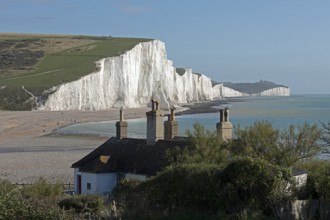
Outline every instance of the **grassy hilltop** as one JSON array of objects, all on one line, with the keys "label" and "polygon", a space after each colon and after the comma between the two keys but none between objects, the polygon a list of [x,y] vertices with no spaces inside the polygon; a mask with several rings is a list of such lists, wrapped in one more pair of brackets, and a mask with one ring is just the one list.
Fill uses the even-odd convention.
[{"label": "grassy hilltop", "polygon": [[96,70],[95,61],[99,60],[105,57],[117,56],[132,48],[137,44],[141,42],[149,41],[152,39],[125,38],[109,37],[82,36],[68,35],[49,35],[27,34],[0,34],[0,109],[20,110],[24,109],[28,110],[32,108],[34,103],[30,95],[24,89],[38,96],[42,95],[44,91],[52,87],[63,83],[73,81]]}]

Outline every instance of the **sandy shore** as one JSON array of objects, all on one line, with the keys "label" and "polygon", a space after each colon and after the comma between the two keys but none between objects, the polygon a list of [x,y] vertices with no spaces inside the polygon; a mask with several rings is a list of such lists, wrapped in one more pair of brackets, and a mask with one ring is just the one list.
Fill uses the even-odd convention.
[{"label": "sandy shore", "polygon": [[[59,181],[65,183],[73,183],[73,169],[70,168],[71,164],[82,158],[105,141],[107,137],[84,136],[86,137],[64,136],[56,136],[50,135],[53,130],[74,123],[90,122],[112,120],[118,120],[119,116],[118,108],[105,111],[65,111],[61,112],[33,111],[12,112],[10,111],[0,111],[0,179],[6,179],[16,183],[29,183],[33,182],[40,177],[44,177],[53,182]],[[149,109],[145,108],[137,109],[125,109],[125,118],[129,119],[145,117],[145,112]]]}]

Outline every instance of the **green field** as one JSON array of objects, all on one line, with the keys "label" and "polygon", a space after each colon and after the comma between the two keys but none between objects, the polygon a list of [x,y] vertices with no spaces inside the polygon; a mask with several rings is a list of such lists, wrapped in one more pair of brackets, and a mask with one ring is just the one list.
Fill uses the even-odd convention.
[{"label": "green field", "polygon": [[[80,46],[69,48],[67,48],[63,51],[48,54],[36,67],[36,70],[19,76],[15,75],[15,76],[0,80],[0,85],[6,85],[16,87],[20,87],[24,85],[26,87],[40,87],[45,88],[57,85],[63,82],[68,82],[76,80],[85,75],[94,71],[96,67],[95,61],[102,59],[100,58],[117,56],[132,48],[137,44],[144,41],[148,41],[151,39],[122,38],[106,37],[80,37],[82,38],[76,37],[76,41],[89,39],[93,40],[93,43],[87,44]],[[64,39],[64,37],[54,38],[53,36],[51,39],[60,41]]]},{"label": "green field", "polygon": [[[22,90],[22,86],[37,95],[40,95],[45,90],[60,84],[76,80],[96,70],[96,66],[95,62],[103,58],[108,57],[118,56],[126,51],[131,49],[140,42],[150,41],[152,39],[129,38],[107,37],[81,36],[45,35],[19,34],[0,34],[0,51],[2,58],[10,57],[9,61],[3,60],[0,69],[0,109],[21,109],[19,105],[26,102],[26,92]],[[13,66],[13,62],[20,62],[16,59],[22,59],[22,53],[29,54],[23,58],[27,60],[22,63],[29,61],[28,55],[37,51],[44,53],[43,57],[33,60],[36,64],[29,66]],[[22,109],[30,109],[30,104]],[[6,63],[12,64],[6,66]]]}]

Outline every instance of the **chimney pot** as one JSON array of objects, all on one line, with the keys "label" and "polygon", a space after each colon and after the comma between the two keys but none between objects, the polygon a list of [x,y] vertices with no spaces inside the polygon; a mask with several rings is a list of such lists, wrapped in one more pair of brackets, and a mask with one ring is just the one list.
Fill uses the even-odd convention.
[{"label": "chimney pot", "polygon": [[124,114],[122,106],[120,109],[120,120],[116,122],[116,137],[117,139],[126,138],[128,137],[128,124],[125,120],[124,122]]},{"label": "chimney pot", "polygon": [[[155,145],[156,141],[164,138],[163,115],[164,116],[162,111],[160,109],[159,111],[158,102],[159,101],[151,100],[152,104],[152,110],[146,113],[147,117],[147,135],[146,139],[147,141],[147,145]],[[155,107],[156,104],[156,109]]]}]

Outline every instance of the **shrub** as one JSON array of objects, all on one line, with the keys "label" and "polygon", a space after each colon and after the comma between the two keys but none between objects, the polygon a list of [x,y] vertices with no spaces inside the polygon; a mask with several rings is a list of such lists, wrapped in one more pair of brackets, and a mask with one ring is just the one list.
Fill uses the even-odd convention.
[{"label": "shrub", "polygon": [[56,184],[52,184],[43,178],[40,178],[39,180],[32,185],[30,186],[25,186],[23,189],[23,195],[28,198],[36,198],[49,197],[53,197],[61,195],[63,193],[63,189],[62,185],[58,183]]},{"label": "shrub", "polygon": [[235,213],[244,216],[262,211],[269,211],[269,209],[273,209],[274,214],[276,212],[276,208],[286,204],[286,202],[291,201],[293,193],[289,191],[288,186],[293,184],[292,175],[289,169],[283,168],[272,164],[262,159],[242,158],[231,163],[225,168],[221,174],[221,187],[222,209],[230,213]]},{"label": "shrub", "polygon": [[218,202],[219,198],[217,193],[219,182],[219,177],[221,170],[218,165],[199,164],[187,164],[172,166],[167,168],[155,177],[141,183],[135,182],[123,182],[116,187],[113,192],[114,199],[121,208],[127,212],[124,214],[139,215],[154,215],[168,213],[166,214],[190,211],[196,212],[197,211],[215,213],[218,208]]},{"label": "shrub", "polygon": [[76,195],[64,199],[59,202],[58,204],[61,208],[65,210],[69,210],[74,209],[76,213],[88,212],[97,213],[103,209],[104,207],[104,203],[103,199],[99,196],[93,195]]},{"label": "shrub", "polygon": [[56,207],[44,207],[23,198],[19,189],[18,188],[14,188],[9,191],[5,191],[11,187],[7,188],[7,183],[4,191],[4,184],[1,188],[0,199],[0,219],[32,219],[36,220],[53,219],[59,219],[65,216],[67,220],[68,216]]},{"label": "shrub", "polygon": [[304,196],[306,197],[303,199],[319,199],[323,200],[330,201],[330,162],[326,160],[322,161],[323,160],[316,160],[314,161],[306,162],[299,167],[308,171],[308,175],[306,187],[305,188],[306,190]]},{"label": "shrub", "polygon": [[138,213],[145,212],[147,211],[142,211],[145,209],[144,204],[147,202],[144,199],[143,193],[140,188],[139,186],[141,182],[142,181],[136,180],[124,180],[118,184],[113,190],[112,193],[112,197],[116,204],[116,208],[119,213],[121,213],[125,210],[130,213],[124,213],[126,214],[131,215],[135,215]]}]

